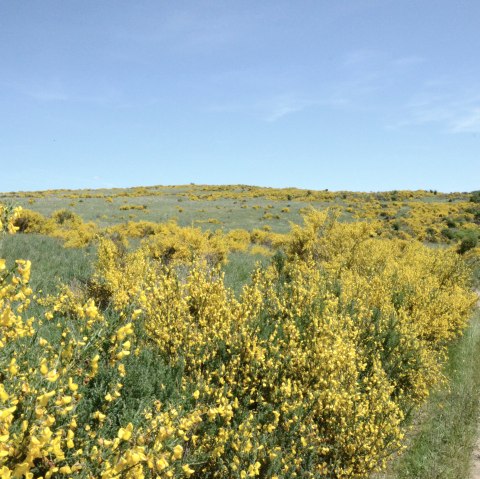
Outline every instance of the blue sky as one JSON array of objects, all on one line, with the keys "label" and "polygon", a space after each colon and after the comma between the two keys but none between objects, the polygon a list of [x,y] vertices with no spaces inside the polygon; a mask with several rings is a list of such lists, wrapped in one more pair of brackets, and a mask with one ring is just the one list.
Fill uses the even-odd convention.
[{"label": "blue sky", "polygon": [[469,191],[480,187],[480,4],[477,0],[377,0],[253,1],[41,0],[0,0],[0,191],[190,183],[227,184],[235,183],[340,190],[437,189],[441,191]]}]

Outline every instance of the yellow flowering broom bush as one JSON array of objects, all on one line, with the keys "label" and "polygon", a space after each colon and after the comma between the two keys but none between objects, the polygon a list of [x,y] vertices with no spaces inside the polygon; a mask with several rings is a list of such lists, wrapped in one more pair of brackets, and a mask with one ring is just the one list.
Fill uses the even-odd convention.
[{"label": "yellow flowering broom bush", "polygon": [[19,212],[14,221],[14,225],[17,230],[22,233],[36,233],[43,234],[58,238],[64,241],[64,246],[77,248],[86,246],[95,239],[98,233],[98,228],[93,222],[84,223],[80,217],[74,213],[64,209],[53,212],[50,218],[45,217],[39,213],[25,209]]},{"label": "yellow flowering broom bush", "polygon": [[35,299],[44,309],[44,316],[31,316],[30,263],[20,261],[11,269],[0,261],[0,477],[157,478],[363,478],[382,468],[388,456],[403,447],[404,419],[411,409],[425,399],[432,386],[442,380],[441,367],[447,344],[462,332],[475,299],[468,287],[468,271],[462,257],[453,250],[431,250],[417,242],[379,238],[377,223],[340,224],[331,213],[309,212],[302,227],[294,227],[268,267],[256,270],[238,299],[225,285],[218,261],[211,262],[202,247],[176,257],[152,254],[153,243],[130,252],[113,240],[100,240],[96,271],[86,292],[62,289],[55,295]]},{"label": "yellow flowering broom bush", "polygon": [[0,203],[0,234],[14,234],[18,230],[18,226],[15,224],[17,219],[21,215],[22,211],[22,207],[14,207],[9,205],[5,205]]},{"label": "yellow flowering broom bush", "polygon": [[[308,204],[324,207],[330,203],[337,208],[342,221],[358,220],[376,222],[378,232],[385,238],[414,239],[431,243],[461,244],[467,236],[477,243],[479,238],[478,228],[480,211],[473,200],[466,193],[438,194],[433,191],[402,191],[371,193],[336,192],[262,188],[245,186],[222,186],[218,187],[190,185],[186,188],[170,187],[135,188],[121,191],[67,193],[63,191],[53,191],[9,194],[16,198],[29,198],[30,205],[40,198],[69,198],[83,200],[99,198],[112,202],[113,198],[130,197],[150,197],[156,200],[149,209],[153,212],[162,204],[163,196],[172,197],[179,201],[214,201],[222,199],[231,203],[234,222],[236,205],[240,203],[242,208],[264,209],[264,216],[256,221],[271,220],[260,229],[256,228],[250,231],[239,229],[228,231],[230,218],[195,219],[191,227],[180,227],[173,220],[163,223],[148,221],[132,221],[105,226],[91,222],[83,222],[79,216],[65,210],[53,212],[50,218],[34,211],[24,210],[15,223],[21,233],[40,233],[63,239],[65,247],[83,247],[96,239],[97,235],[127,238],[148,238],[153,253],[175,257],[183,261],[193,253],[205,252],[215,260],[225,261],[225,254],[232,251],[247,251],[253,254],[260,252],[268,254],[285,244],[288,236],[275,231],[285,228],[284,214],[274,214],[274,211],[288,213],[293,205],[284,201],[300,202],[295,210],[301,214],[308,212]],[[192,226],[201,223],[222,224],[227,231],[208,232]],[[255,198],[271,199],[272,204],[247,206],[247,202]],[[118,215],[113,214],[108,217],[102,214],[101,221],[118,222]],[[144,209],[144,205],[127,205],[119,209]],[[193,212],[188,204],[177,210]],[[70,203],[78,211],[82,211],[83,205]],[[215,209],[223,208],[216,204]]]}]

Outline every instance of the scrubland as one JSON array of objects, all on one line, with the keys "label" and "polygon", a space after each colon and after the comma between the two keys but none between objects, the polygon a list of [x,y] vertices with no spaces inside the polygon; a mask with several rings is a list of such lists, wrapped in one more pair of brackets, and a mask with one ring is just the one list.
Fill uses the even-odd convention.
[{"label": "scrubland", "polygon": [[[190,185],[113,190],[25,192],[1,194],[0,292],[0,477],[156,478],[365,478],[386,469],[390,477],[462,477],[474,434],[480,384],[470,357],[480,351],[476,321],[471,320],[477,298],[473,290],[478,279],[480,196],[474,193],[441,194],[433,191],[361,193],[227,186]],[[418,464],[436,449],[454,451],[435,442],[433,410],[446,410],[442,434],[462,441],[462,454],[442,467],[437,459],[422,473]],[[468,424],[453,416],[468,409]]]}]

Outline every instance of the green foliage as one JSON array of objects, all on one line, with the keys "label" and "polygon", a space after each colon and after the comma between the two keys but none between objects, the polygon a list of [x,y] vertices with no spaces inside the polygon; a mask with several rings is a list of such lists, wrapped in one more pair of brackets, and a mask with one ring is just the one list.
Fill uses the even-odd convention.
[{"label": "green foliage", "polygon": [[457,250],[458,253],[463,255],[464,254],[470,250],[476,247],[478,243],[478,235],[474,232],[472,231],[465,234],[458,247]]},{"label": "green foliage", "polygon": [[474,193],[473,191],[470,197],[470,201],[476,203],[480,203],[480,191],[475,191]]},{"label": "green foliage", "polygon": [[380,477],[387,479],[456,479],[469,477],[473,445],[477,435],[477,427],[480,410],[480,368],[478,368],[478,358],[480,354],[480,317],[477,313],[472,320],[464,336],[453,344],[449,351],[449,357],[445,369],[448,380],[448,384],[434,392],[429,402],[416,416],[421,422],[415,425],[412,442],[406,453],[395,462],[390,473]]},{"label": "green foliage", "polygon": [[41,291],[51,294],[56,292],[60,284],[66,284],[74,288],[82,288],[88,281],[92,273],[96,251],[94,247],[83,249],[64,249],[60,240],[42,235],[34,234],[24,235],[19,234],[6,237],[0,250],[0,256],[6,258],[9,265],[13,266],[15,259],[20,258],[30,260],[35,266],[32,272],[30,284],[35,291]]},{"label": "green foliage", "polygon": [[82,222],[80,216],[69,210],[65,209],[62,209],[54,212],[53,211],[52,218],[58,225],[63,225],[67,223],[76,224]]}]

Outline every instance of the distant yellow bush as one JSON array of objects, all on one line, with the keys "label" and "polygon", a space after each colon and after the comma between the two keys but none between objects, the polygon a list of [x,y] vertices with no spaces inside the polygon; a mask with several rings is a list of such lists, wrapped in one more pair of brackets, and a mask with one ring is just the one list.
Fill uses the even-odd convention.
[{"label": "distant yellow bush", "polygon": [[137,210],[142,211],[147,209],[147,206],[145,205],[139,205],[127,204],[126,205],[122,205],[119,209],[123,211],[133,210]]},{"label": "distant yellow bush", "polygon": [[176,262],[190,262],[196,257],[200,257],[205,258],[210,264],[217,264],[226,262],[229,249],[228,245],[225,241],[222,232],[217,232],[203,231],[199,228],[193,227],[180,227],[174,222],[160,224],[155,234],[143,240],[142,247],[146,252],[149,257],[160,260],[165,263]]},{"label": "distant yellow bush", "polygon": [[242,251],[242,252],[247,250],[250,244],[250,234],[248,231],[241,229],[236,229],[228,231],[225,236],[226,241],[229,247],[229,251]]}]

